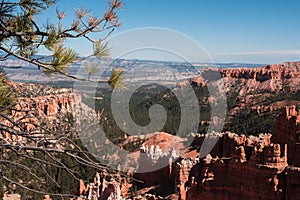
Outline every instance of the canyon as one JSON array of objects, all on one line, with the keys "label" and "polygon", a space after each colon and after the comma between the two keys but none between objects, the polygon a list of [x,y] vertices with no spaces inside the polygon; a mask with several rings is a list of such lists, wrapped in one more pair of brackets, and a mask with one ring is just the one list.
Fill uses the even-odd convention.
[{"label": "canyon", "polygon": [[[147,191],[143,194],[131,196],[125,191],[121,190],[121,186],[115,187],[114,191],[128,199],[179,199],[183,200],[210,199],[297,199],[300,191],[300,164],[299,149],[300,139],[299,135],[300,131],[300,113],[295,106],[286,106],[277,118],[276,127],[276,131],[274,135],[268,134],[261,134],[257,136],[251,136],[239,135],[229,132],[217,133],[218,141],[209,154],[202,158],[199,151],[205,139],[206,135],[200,134],[190,134],[188,140],[193,140],[192,144],[186,148],[186,140],[179,139],[167,133],[159,132],[151,134],[143,145],[139,153],[140,168],[152,166],[154,168],[159,162],[164,164],[157,170],[139,173],[139,169],[133,177],[144,182],[139,185],[140,189],[137,193],[143,191]],[[156,146],[156,151],[163,152],[165,156],[157,157],[155,151],[151,154],[145,154],[145,149],[149,146]],[[178,153],[178,157],[173,157],[174,151]],[[96,180],[92,185],[104,185],[98,184]],[[169,162],[166,166],[165,162]]]},{"label": "canyon", "polygon": [[[162,132],[151,133],[141,136],[128,136],[124,139],[120,139],[120,146],[125,146],[131,143],[136,143],[136,147],[129,155],[130,162],[138,162],[138,167],[124,177],[115,171],[114,178],[109,177],[109,172],[97,171],[92,182],[83,179],[78,182],[78,199],[161,199],[179,199],[184,200],[205,199],[297,199],[300,192],[300,101],[299,96],[300,74],[300,62],[288,63],[270,65],[259,68],[231,69],[205,69],[203,75],[185,83],[194,85],[196,87],[204,87],[210,81],[214,81],[214,77],[220,77],[224,81],[228,100],[233,102],[228,104],[228,111],[225,122],[225,128],[222,132],[212,133],[212,136],[219,138],[209,154],[201,155],[200,150],[205,140],[210,134],[191,133],[185,138]],[[23,96],[18,99],[18,103],[12,111],[10,117],[22,124],[22,130],[29,134],[40,131],[41,120],[46,120],[48,125],[54,131],[61,126],[66,126],[69,121],[63,121],[62,116],[68,113],[73,113],[75,107],[80,107],[81,120],[98,119],[97,114],[84,104],[80,94],[72,93],[71,89],[54,89],[50,87],[35,84],[11,83]],[[16,136],[1,130],[1,139],[8,143],[27,144],[27,137]],[[250,126],[263,126],[265,121],[271,129],[259,129],[252,136],[250,131],[234,131],[235,123],[240,127],[250,122]],[[18,130],[17,126],[6,120],[1,122]],[[157,170],[145,172],[145,168],[152,168]],[[253,116],[257,120],[253,122],[248,121]],[[214,72],[219,74],[213,76]],[[75,124],[80,123],[75,120]],[[134,182],[138,180],[143,182]]]},{"label": "canyon", "polygon": [[[171,165],[157,171],[136,176],[145,181],[145,185],[157,185],[162,184],[161,188],[172,191],[172,184],[177,186],[175,191],[180,199],[200,199],[204,198],[211,199],[297,199],[299,192],[300,175],[299,156],[300,128],[299,124],[300,114],[299,108],[300,102],[299,90],[300,80],[300,62],[295,62],[269,65],[260,68],[228,69],[205,69],[203,75],[190,82],[198,87],[205,87],[211,81],[222,78],[226,86],[228,100],[232,99],[234,103],[228,106],[228,112],[225,127],[234,123],[249,124],[253,126],[264,126],[264,122],[268,120],[266,124],[272,128],[262,130],[270,130],[271,134],[265,132],[255,133],[255,137],[244,131],[238,131],[234,133],[226,131],[217,134],[218,141],[210,153],[202,159],[199,152],[206,136],[202,134],[191,134],[187,140],[193,141],[190,146],[184,149],[179,159]],[[242,119],[236,122],[232,119],[241,117],[240,111],[246,111]],[[255,119],[254,123],[249,120],[252,114]],[[157,188],[154,192],[161,192]]]}]

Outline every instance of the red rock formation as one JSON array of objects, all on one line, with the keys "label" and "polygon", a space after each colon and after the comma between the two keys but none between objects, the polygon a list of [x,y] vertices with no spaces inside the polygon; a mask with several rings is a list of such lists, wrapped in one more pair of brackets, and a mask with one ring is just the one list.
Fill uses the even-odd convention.
[{"label": "red rock formation", "polygon": [[18,103],[15,108],[15,112],[13,112],[13,115],[17,117],[22,114],[22,112],[30,111],[34,110],[38,112],[38,114],[43,115],[45,115],[49,117],[56,114],[61,111],[66,111],[70,112],[75,103],[81,102],[81,98],[79,94],[69,93],[66,94],[52,95],[35,97],[31,98],[20,98],[18,99]]},{"label": "red rock formation", "polygon": [[259,68],[243,68],[225,69],[221,69],[220,72],[222,76],[222,77],[239,78],[249,79],[253,79],[257,81],[262,82],[269,80],[281,80],[285,79],[286,80],[291,79],[297,77],[299,77],[300,67],[300,62],[286,62],[288,63],[278,64],[273,64]]},{"label": "red rock formation", "polygon": [[[194,167],[197,162],[196,160],[192,161],[189,159],[184,159],[182,160],[176,164],[176,173],[175,171],[177,186],[180,194],[180,198],[181,200],[185,200],[187,199],[186,194],[187,189],[188,191],[188,186],[185,184],[190,180],[190,176],[192,168]],[[194,179],[193,177],[191,185],[192,184],[195,184]]]},{"label": "red rock formation", "polygon": [[80,197],[76,199],[79,200],[84,200],[82,199],[91,200],[105,200],[109,199],[114,200],[123,200],[122,196],[121,195],[121,189],[120,182],[121,184],[121,179],[117,181],[113,178],[111,178],[108,182],[106,179],[106,173],[104,172],[99,173],[97,172],[95,177],[94,179],[94,183],[90,183],[85,187],[84,183],[81,180],[79,183]]},{"label": "red rock formation", "polygon": [[238,68],[216,69],[205,69],[200,77],[195,78],[192,82],[193,82],[200,86],[207,81],[217,79],[223,79],[223,82],[228,90],[228,94],[238,92],[237,100],[239,107],[244,105],[243,103],[251,106],[262,105],[257,103],[258,101],[262,103],[266,97],[270,96],[270,92],[282,92],[280,91],[289,92],[298,91],[300,83],[300,62],[292,62],[290,63],[275,64],[257,68]]},{"label": "red rock formation", "polygon": [[248,138],[230,133],[220,134],[220,141],[215,148],[221,150],[213,158],[209,155],[201,162],[196,162],[184,161],[184,163],[189,163],[192,165],[178,165],[178,189],[181,195],[181,199],[186,199],[190,200],[203,198],[208,199],[239,199],[281,199],[284,195],[284,179],[281,178],[287,164],[286,153],[279,144],[274,144],[270,143],[270,135],[262,135],[259,137],[252,137]]},{"label": "red rock formation", "polygon": [[176,186],[174,185],[175,177],[175,166],[177,166],[172,163],[178,158],[180,150],[184,148],[185,139],[162,132],[158,132],[154,133],[148,134],[144,136],[148,140],[143,143],[144,149],[140,150],[138,162],[139,164],[138,168],[135,172],[135,178],[144,182],[140,187],[146,187],[155,186],[158,188],[154,190],[159,193],[165,195],[170,194],[175,191]]},{"label": "red rock formation", "polygon": [[[50,127],[52,123],[54,125],[58,115],[69,113],[72,111],[73,107],[81,102],[81,96],[77,94],[71,93],[62,94],[35,97],[29,98],[19,98],[15,107],[11,112],[10,118],[15,122],[22,126],[23,129],[29,132],[37,130],[42,120],[43,121],[47,121]],[[20,136],[12,135],[5,131],[6,130],[1,130],[1,134],[0,136],[9,140],[17,140],[21,141],[26,142],[26,138]],[[9,127],[11,127],[16,130],[20,130],[20,127],[14,125],[11,121],[1,118],[1,122]]]},{"label": "red rock formation", "polygon": [[[300,120],[300,112],[296,110],[296,106],[289,106],[279,115],[276,125],[276,132],[272,138],[270,134],[262,134],[257,137],[251,136],[247,138],[243,135],[239,136],[235,134],[229,133],[220,134],[220,140],[211,152],[213,156],[209,155],[203,161],[197,162],[192,162],[188,159],[183,160],[180,164],[177,164],[177,174],[178,190],[180,194],[180,199],[186,199],[190,200],[199,199],[298,199],[300,190],[300,177],[299,156],[300,150],[299,146]],[[192,146],[201,146],[204,135],[194,135],[195,139]]]},{"label": "red rock formation", "polygon": [[289,165],[293,165],[296,167],[300,167],[300,156],[298,156],[300,151],[300,111],[297,111],[295,106],[287,106],[278,117],[277,122],[275,128],[275,133],[272,138],[272,142],[277,143],[283,144],[287,144],[288,146],[288,161]]},{"label": "red rock formation", "polygon": [[300,111],[297,111],[295,106],[287,106],[278,117],[275,129],[275,133],[273,137],[272,136],[272,141],[277,142],[283,144],[287,144],[288,147],[287,152],[287,156],[288,162],[290,166],[286,168],[286,192],[285,199],[298,199],[300,192],[300,133]]},{"label": "red rock formation", "polygon": [[[203,160],[200,159],[199,152],[195,155],[195,150],[201,146],[204,140],[205,135],[197,134],[191,134],[187,141],[193,141],[191,145],[182,155],[180,161],[173,164],[172,172],[167,168],[153,172],[145,177],[141,176],[142,180],[146,180],[148,186],[161,184],[169,178],[167,177],[176,176],[175,184],[182,200],[207,199],[296,199],[300,186],[299,181],[300,171],[298,167],[288,167],[288,151],[289,143],[274,141],[271,134],[260,134],[258,137],[252,136],[239,135],[229,132],[219,134],[219,140],[208,156]],[[286,127],[285,132],[290,134],[290,130],[295,130],[292,135],[299,132],[299,114],[294,107],[288,107],[278,119],[276,127]],[[163,147],[169,149],[166,142],[170,137],[162,138],[162,132],[147,138],[150,140],[144,143],[147,144],[160,145],[160,141]],[[298,155],[299,147],[296,142],[294,155]],[[294,157],[293,161],[294,165],[300,161]],[[165,191],[169,188],[164,186]],[[150,161],[147,165],[151,165],[151,159]],[[284,135],[280,134],[284,137],[289,138]],[[274,137],[277,137],[275,133]]]},{"label": "red rock formation", "polygon": [[84,183],[83,180],[80,179],[79,184],[79,195],[86,195],[87,188],[86,188]]},{"label": "red rock formation", "polygon": [[[300,150],[299,145],[299,113],[294,106],[286,108],[278,118],[276,126],[276,133],[273,137],[269,134],[262,134],[256,137],[252,136],[239,135],[228,132],[219,134],[219,140],[209,155],[204,159],[200,159],[199,152],[195,151],[202,145],[205,136],[198,134],[191,134],[189,141],[194,140],[190,147],[183,152],[179,161],[159,170],[147,174],[143,174],[139,177],[146,182],[144,186],[162,185],[161,189],[169,190],[172,183],[176,185],[181,200],[212,199],[297,199],[300,191],[300,171],[298,155]],[[175,136],[162,133],[154,133],[149,136],[144,144],[155,145],[161,145],[163,149],[170,150],[170,141],[174,140]],[[294,151],[289,155],[289,145],[294,145]],[[144,158],[149,161],[148,165],[156,164],[157,160],[152,163],[150,158]],[[180,142],[174,146],[182,146],[183,140],[177,139]],[[147,199],[140,195],[136,199]],[[174,182],[170,181],[172,177],[175,178]],[[157,192],[162,193],[160,190],[154,190]],[[155,195],[150,197],[155,199]]]},{"label": "red rock formation", "polygon": [[300,81],[299,79],[297,79],[300,75],[300,62],[288,62],[280,64],[273,64],[257,68],[224,68],[226,69],[207,68],[203,70],[202,75],[196,78],[191,82],[193,82],[200,86],[205,85],[207,81],[215,80],[221,78],[240,79],[253,80],[252,83],[259,82],[261,83],[269,80],[276,81],[282,81],[292,83],[290,84],[294,86],[293,89],[297,89],[297,85]]}]

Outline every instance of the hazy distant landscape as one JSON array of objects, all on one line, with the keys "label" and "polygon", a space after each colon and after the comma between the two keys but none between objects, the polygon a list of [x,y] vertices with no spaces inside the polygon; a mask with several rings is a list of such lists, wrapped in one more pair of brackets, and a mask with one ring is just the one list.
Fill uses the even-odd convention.
[{"label": "hazy distant landscape", "polygon": [[[190,63],[172,62],[162,61],[132,60],[118,59],[116,60],[99,62],[99,73],[93,76],[97,78],[108,79],[111,74],[114,67],[117,67],[123,70],[126,75],[126,70],[131,70],[135,68],[143,67],[147,67],[148,73],[138,74],[138,70],[134,78],[142,77],[142,76],[146,77],[150,76],[150,80],[157,78],[154,76],[157,76],[159,80],[163,77],[161,73],[158,74],[156,70],[158,69],[169,68],[173,69],[177,72],[178,78],[176,81],[180,82],[181,81],[196,77],[200,74],[199,68],[204,68],[208,67],[217,68],[254,68],[259,67],[265,64],[238,63]],[[1,67],[10,79],[15,81],[34,82],[48,82],[69,81],[73,81],[72,79],[61,75],[56,75],[48,76],[42,72],[44,70],[39,70],[37,66],[32,65],[16,59],[8,59],[8,60],[1,62]],[[71,65],[68,72],[72,75],[84,76],[86,74],[77,74],[80,73],[84,73],[84,62],[88,61],[83,61]],[[79,68],[82,71],[78,72]],[[130,75],[132,76],[132,72]]]}]

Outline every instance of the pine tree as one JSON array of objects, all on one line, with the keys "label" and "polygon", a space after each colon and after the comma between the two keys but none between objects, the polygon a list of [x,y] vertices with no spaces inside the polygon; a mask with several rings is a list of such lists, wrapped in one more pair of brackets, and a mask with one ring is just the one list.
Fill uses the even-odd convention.
[{"label": "pine tree", "polygon": [[[10,57],[14,57],[34,65],[48,73],[58,73],[75,79],[78,78],[69,74],[67,70],[69,65],[79,60],[85,59],[93,57],[100,59],[110,57],[109,46],[105,41],[115,29],[120,26],[119,18],[116,12],[123,6],[123,2],[116,0],[112,0],[108,1],[108,7],[104,14],[100,17],[93,14],[88,10],[83,7],[74,11],[74,19],[72,24],[64,24],[64,19],[67,13],[63,11],[56,10],[57,22],[51,22],[47,21],[41,22],[37,20],[37,16],[56,4],[58,0],[21,0],[17,1],[9,0],[2,0],[0,4],[0,60],[5,60]],[[66,46],[66,39],[84,39],[90,43],[94,52],[85,57],[79,57],[77,51]],[[48,55],[37,55],[42,48],[47,49]],[[114,78],[112,83],[111,78],[108,84],[117,85],[119,80]],[[122,73],[118,70],[113,73],[116,78],[116,73]],[[99,39],[93,39],[97,34]]]}]

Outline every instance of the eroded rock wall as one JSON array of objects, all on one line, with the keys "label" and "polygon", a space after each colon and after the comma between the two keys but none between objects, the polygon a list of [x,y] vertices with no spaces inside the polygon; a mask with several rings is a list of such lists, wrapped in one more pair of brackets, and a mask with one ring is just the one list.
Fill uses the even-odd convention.
[{"label": "eroded rock wall", "polygon": [[[178,191],[180,195],[180,199],[194,200],[195,199],[298,199],[300,190],[300,183],[299,152],[300,112],[296,110],[296,106],[288,106],[282,112],[277,119],[276,128],[276,133],[272,136],[269,134],[262,134],[257,137],[252,136],[248,137],[231,133],[224,133],[219,135],[220,141],[206,158],[197,162],[192,162],[192,165],[186,165],[187,162],[191,163],[188,159],[181,160],[181,164],[177,164]],[[194,146],[201,146],[204,135],[195,135]]]},{"label": "eroded rock wall", "polygon": [[[18,83],[14,85],[16,89],[19,93],[25,92],[25,97],[20,97],[17,99],[17,103],[11,111],[6,117],[1,117],[1,133],[0,137],[5,139],[7,142],[16,141],[26,143],[27,139],[21,136],[23,134],[40,133],[44,132],[43,128],[45,128],[54,131],[60,126],[69,126],[72,124],[68,124],[69,120],[66,115],[72,113],[74,106],[81,104],[81,97],[79,94],[71,93],[71,91],[66,89],[56,89],[46,90],[40,89],[44,87],[31,84]],[[40,90],[40,94],[44,96],[37,96],[33,95],[35,90],[37,90],[37,86]],[[11,134],[15,131],[17,131],[15,134]]]},{"label": "eroded rock wall", "polygon": [[292,165],[296,167],[300,167],[300,134],[300,111],[296,111],[296,106],[287,106],[281,113],[278,118],[277,121],[275,128],[275,133],[272,138],[272,142],[277,143],[283,144],[287,144],[288,146],[288,161],[289,165]]}]

